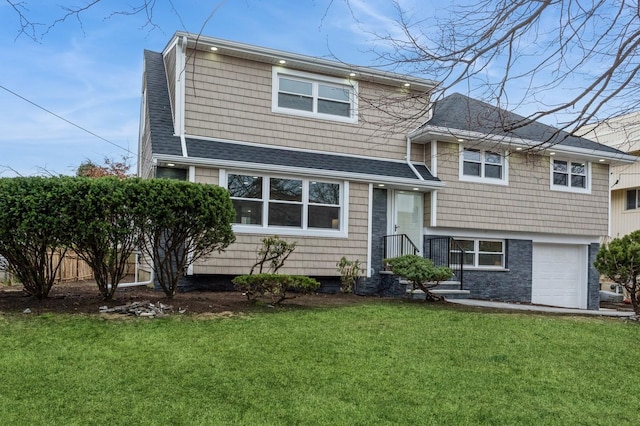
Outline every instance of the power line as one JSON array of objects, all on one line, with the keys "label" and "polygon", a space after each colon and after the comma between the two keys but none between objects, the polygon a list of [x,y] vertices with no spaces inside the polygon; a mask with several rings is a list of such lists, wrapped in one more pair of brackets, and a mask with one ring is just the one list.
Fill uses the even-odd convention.
[{"label": "power line", "polygon": [[127,153],[135,155],[135,153],[126,148],[111,141],[71,121],[32,101],[9,89],[4,86],[0,85],[0,88],[21,99],[38,108],[75,127],[99,139],[127,152]]}]

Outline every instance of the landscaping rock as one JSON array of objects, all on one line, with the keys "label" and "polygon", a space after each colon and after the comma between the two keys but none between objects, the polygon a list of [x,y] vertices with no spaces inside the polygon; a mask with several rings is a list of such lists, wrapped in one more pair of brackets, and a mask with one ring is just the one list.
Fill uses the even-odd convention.
[{"label": "landscaping rock", "polygon": [[153,318],[159,316],[165,316],[172,312],[173,310],[172,306],[166,305],[160,302],[155,304],[148,301],[142,302],[133,302],[126,305],[118,306],[111,308],[107,306],[101,306],[99,309],[100,313],[110,313],[127,315],[132,316]]}]

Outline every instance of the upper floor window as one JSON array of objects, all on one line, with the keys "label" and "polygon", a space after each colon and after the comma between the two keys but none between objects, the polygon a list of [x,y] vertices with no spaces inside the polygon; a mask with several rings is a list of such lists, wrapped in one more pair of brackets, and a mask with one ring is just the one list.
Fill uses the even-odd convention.
[{"label": "upper floor window", "polygon": [[630,189],[632,190],[627,190],[626,195],[626,210],[631,210],[640,209],[640,190],[638,189]]},{"label": "upper floor window", "polygon": [[315,180],[279,177],[258,176],[239,174],[227,174],[227,187],[230,193],[236,214],[234,223],[244,225],[253,225],[260,228],[266,228],[273,227],[306,230],[324,230],[337,231],[344,230],[342,216],[344,211],[342,191],[343,185],[336,182],[327,182]]},{"label": "upper floor window", "polygon": [[498,152],[488,151],[478,149],[462,148],[460,158],[460,180],[481,182],[506,185],[508,183],[507,176],[507,160],[506,156]]},{"label": "upper floor window", "polygon": [[590,166],[589,163],[582,161],[576,161],[560,160],[553,158],[551,161],[551,189],[564,191],[579,192],[589,192],[590,175],[589,177]]},{"label": "upper floor window", "polygon": [[322,76],[274,67],[273,72],[273,86],[272,111],[277,112],[353,123],[357,123],[357,87],[355,82]]}]

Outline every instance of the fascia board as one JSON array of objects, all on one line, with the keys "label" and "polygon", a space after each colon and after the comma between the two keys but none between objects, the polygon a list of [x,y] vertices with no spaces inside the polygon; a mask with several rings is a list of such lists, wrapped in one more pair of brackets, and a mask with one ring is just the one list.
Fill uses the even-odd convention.
[{"label": "fascia board", "polygon": [[438,136],[445,137],[453,142],[457,138],[473,141],[496,143],[511,149],[519,147],[526,149],[552,150],[558,153],[578,155],[594,159],[605,159],[623,163],[632,163],[638,161],[637,157],[626,154],[619,154],[596,150],[577,147],[567,146],[559,144],[541,143],[540,142],[521,138],[515,138],[507,136],[493,135],[489,135],[477,132],[445,128],[437,126],[424,126],[408,135],[413,140],[426,135],[438,137]]}]

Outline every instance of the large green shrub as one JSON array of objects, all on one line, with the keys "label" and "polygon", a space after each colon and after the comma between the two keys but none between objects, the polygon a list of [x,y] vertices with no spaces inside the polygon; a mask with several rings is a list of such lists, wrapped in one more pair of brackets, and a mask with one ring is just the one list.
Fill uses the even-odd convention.
[{"label": "large green shrub", "polygon": [[73,197],[69,205],[69,215],[74,228],[74,247],[79,256],[91,267],[100,292],[105,299],[111,299],[120,281],[126,276],[129,259],[138,245],[140,225],[145,216],[143,211],[137,211],[135,206],[139,201],[137,187],[141,184],[139,179],[120,179],[112,177],[90,178],[75,178],[74,183]]},{"label": "large green shrub", "polygon": [[615,238],[606,243],[602,244],[596,256],[594,265],[600,273],[606,276],[615,282],[623,286],[628,292],[636,315],[640,315],[640,302],[638,299],[638,294],[640,287],[637,281],[640,274],[640,229],[620,238]]},{"label": "large green shrub", "polygon": [[410,254],[384,260],[385,263],[389,265],[394,273],[410,281],[414,290],[419,289],[423,291],[426,296],[426,300],[440,300],[440,298],[429,291],[429,289],[436,287],[439,283],[452,277],[453,273],[450,268],[442,266],[437,266],[430,260],[417,255]]},{"label": "large green shrub", "polygon": [[[305,294],[312,293],[320,287],[320,283],[311,277],[292,275],[283,275],[262,273],[262,274],[236,276],[232,281],[238,290],[243,292],[250,301],[256,301],[260,299],[267,298],[275,305],[279,304],[285,300],[294,298],[299,294]],[[292,296],[291,292],[297,294]]]},{"label": "large green shrub", "polygon": [[227,190],[217,186],[166,179],[152,179],[141,181],[131,189],[129,196],[133,198],[136,211],[138,215],[145,218],[140,224],[141,249],[154,260],[153,265],[157,280],[168,298],[172,298],[176,293],[179,281],[188,266],[197,260],[215,251],[221,252],[235,240],[231,225],[235,212]]},{"label": "large green shrub", "polygon": [[19,177],[15,178],[0,178],[0,255],[6,259],[9,271],[23,284],[25,292],[39,299],[46,298],[51,290],[65,253],[72,240],[73,225],[70,221],[67,211],[72,194],[72,186],[69,178]]}]

